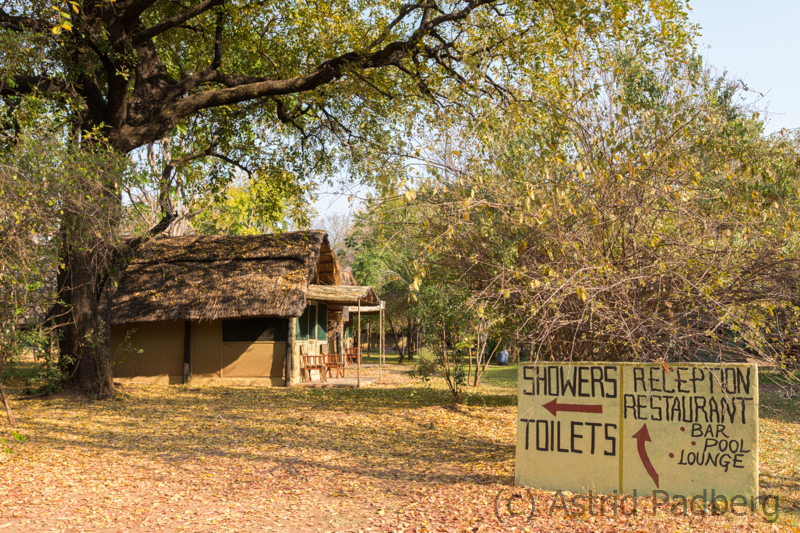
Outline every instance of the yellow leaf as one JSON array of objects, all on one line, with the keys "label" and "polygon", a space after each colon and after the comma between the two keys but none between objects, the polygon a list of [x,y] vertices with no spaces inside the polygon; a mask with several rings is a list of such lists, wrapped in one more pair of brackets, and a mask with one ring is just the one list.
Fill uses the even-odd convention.
[{"label": "yellow leaf", "polygon": [[588,299],[588,294],[582,287],[578,287],[576,290],[578,297],[584,302]]}]

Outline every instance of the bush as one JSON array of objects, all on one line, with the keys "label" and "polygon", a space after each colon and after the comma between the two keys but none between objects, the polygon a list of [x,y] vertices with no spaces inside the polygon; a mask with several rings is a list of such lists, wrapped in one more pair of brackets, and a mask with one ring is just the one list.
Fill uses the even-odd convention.
[{"label": "bush", "polygon": [[[69,377],[68,373],[64,371],[62,367],[59,363],[59,357],[54,353],[45,353],[40,360],[40,363],[33,376],[26,380],[25,389],[25,394],[38,395],[47,395],[57,393]],[[63,355],[60,360],[69,359],[69,356]],[[71,364],[71,361],[66,364]]]}]

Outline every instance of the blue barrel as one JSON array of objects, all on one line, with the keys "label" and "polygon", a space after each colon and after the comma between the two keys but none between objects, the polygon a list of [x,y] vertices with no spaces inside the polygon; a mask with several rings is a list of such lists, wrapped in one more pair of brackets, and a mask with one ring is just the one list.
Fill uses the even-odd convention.
[{"label": "blue barrel", "polygon": [[508,351],[504,349],[504,350],[500,351],[496,356],[496,361],[498,365],[503,366],[508,364],[509,355]]}]

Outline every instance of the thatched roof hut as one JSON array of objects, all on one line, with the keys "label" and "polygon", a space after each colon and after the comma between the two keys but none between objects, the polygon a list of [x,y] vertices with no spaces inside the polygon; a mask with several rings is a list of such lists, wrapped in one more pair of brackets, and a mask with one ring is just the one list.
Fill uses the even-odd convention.
[{"label": "thatched roof hut", "polygon": [[113,324],[160,322],[179,320],[204,321],[262,316],[297,317],[304,312],[309,285],[339,285],[345,281],[344,275],[331,249],[325,231],[301,231],[270,235],[242,236],[194,236],[157,238],[143,247],[128,266],[115,298],[111,313]]},{"label": "thatched roof hut", "polygon": [[140,248],[125,270],[111,309],[111,345],[115,379],[152,383],[216,383],[286,385],[298,382],[324,354],[340,353],[343,348],[342,307],[355,304],[373,305],[379,301],[372,288],[356,286],[352,277],[343,272],[331,249],[325,231],[303,231],[272,235],[240,236],[194,236],[157,238]]}]

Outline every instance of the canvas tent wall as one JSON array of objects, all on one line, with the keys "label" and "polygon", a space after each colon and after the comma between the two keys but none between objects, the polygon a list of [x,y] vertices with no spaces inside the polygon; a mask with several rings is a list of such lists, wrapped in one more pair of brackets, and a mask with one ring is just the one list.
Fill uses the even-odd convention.
[{"label": "canvas tent wall", "polygon": [[241,319],[205,321],[175,321],[117,325],[112,327],[113,376],[122,381],[154,383],[184,383],[184,364],[188,363],[188,372],[192,383],[222,383],[244,385],[259,384],[277,386],[285,383],[284,370],[289,319],[277,317],[258,317]]}]

